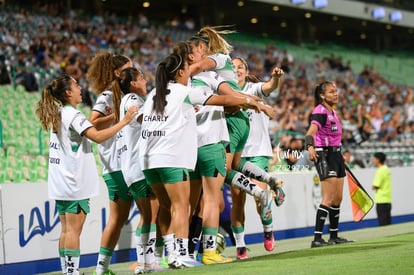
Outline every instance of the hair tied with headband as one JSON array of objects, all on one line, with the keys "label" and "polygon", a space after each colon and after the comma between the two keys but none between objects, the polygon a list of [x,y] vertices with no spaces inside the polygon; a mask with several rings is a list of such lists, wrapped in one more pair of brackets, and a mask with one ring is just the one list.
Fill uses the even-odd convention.
[{"label": "hair tied with headband", "polygon": [[199,40],[204,42],[208,44],[209,44],[209,40],[207,38],[203,38],[203,37],[197,35],[193,35],[190,39],[190,41],[193,40]]},{"label": "hair tied with headband", "polygon": [[248,64],[246,60],[242,57],[236,57],[232,59],[236,59],[240,60],[240,63],[241,61],[247,70],[250,68],[248,68]]},{"label": "hair tied with headband", "polygon": [[175,73],[180,67],[182,65],[182,61],[183,61],[181,56],[176,54],[172,54],[177,57],[178,57],[179,62],[178,63],[176,67],[168,73],[172,74]]}]

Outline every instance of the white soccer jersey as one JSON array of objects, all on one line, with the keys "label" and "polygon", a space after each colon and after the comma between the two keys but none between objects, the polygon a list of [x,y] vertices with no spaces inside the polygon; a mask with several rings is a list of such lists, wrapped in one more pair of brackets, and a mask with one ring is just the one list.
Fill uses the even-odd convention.
[{"label": "white soccer jersey", "polygon": [[194,104],[201,104],[196,112],[198,147],[201,147],[210,144],[215,144],[221,142],[229,142],[229,136],[223,108],[222,106],[209,106],[203,104],[217,91],[218,85],[222,82],[216,79],[216,73],[212,71],[203,72],[193,77],[191,82],[192,88],[190,94],[190,101]]},{"label": "white soccer jersey", "polygon": [[218,76],[225,80],[232,88],[238,91],[241,89],[238,86],[238,77],[231,58],[229,55],[218,53],[220,54],[216,54],[208,56],[210,58],[214,60],[216,64],[216,68],[214,69]]},{"label": "white soccer jersey", "polygon": [[[99,144],[98,145],[98,149],[102,165],[103,170],[103,174],[107,174],[111,172],[119,171],[121,170],[119,162],[116,156],[116,136],[115,136]],[[99,95],[94,106],[93,105],[93,110],[99,112],[105,116],[109,115],[113,113],[113,96],[112,91],[105,91]]]},{"label": "white soccer jersey", "polygon": [[50,199],[61,200],[80,200],[90,198],[99,195],[99,179],[91,142],[89,139],[82,135],[84,131],[93,126],[80,111],[69,105],[67,105],[61,108],[62,125],[58,133],[51,132],[50,141],[48,179],[48,191]]},{"label": "white soccer jersey", "polygon": [[170,82],[167,88],[171,91],[166,97],[167,103],[163,115],[156,114],[153,108],[153,98],[155,95],[155,89],[149,94],[143,108],[143,116],[141,132],[141,137],[138,142],[139,148],[140,163],[143,170],[163,167],[186,168],[192,170],[195,166],[197,154],[197,138],[195,113],[194,108],[188,98],[190,87],[177,83]]},{"label": "white soccer jersey", "polygon": [[[137,114],[135,119],[133,120],[120,131],[116,143],[117,151],[117,155],[120,161],[122,173],[127,184],[129,186],[138,181],[145,179],[139,161],[138,141],[140,137],[141,129],[141,124],[137,120],[139,114]],[[133,93],[129,93],[123,97],[120,106],[120,120],[122,120],[130,107],[135,106],[141,108],[145,101],[143,98]]]},{"label": "white soccer jersey", "polygon": [[[273,156],[271,142],[269,135],[269,117],[262,112],[258,113],[251,109],[248,109],[247,112],[249,117],[250,125],[250,129],[248,138],[242,153],[242,157],[269,156],[269,157]],[[255,83],[250,82],[246,82],[243,88],[243,93],[244,93],[261,97],[263,96],[262,88],[263,82]]]}]

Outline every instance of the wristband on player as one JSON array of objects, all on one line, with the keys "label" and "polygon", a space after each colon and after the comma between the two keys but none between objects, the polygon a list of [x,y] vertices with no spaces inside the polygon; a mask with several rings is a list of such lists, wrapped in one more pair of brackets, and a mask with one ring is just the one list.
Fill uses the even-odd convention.
[{"label": "wristband on player", "polygon": [[313,136],[309,135],[306,135],[305,138],[305,146],[308,151],[309,147],[314,147],[314,140]]}]

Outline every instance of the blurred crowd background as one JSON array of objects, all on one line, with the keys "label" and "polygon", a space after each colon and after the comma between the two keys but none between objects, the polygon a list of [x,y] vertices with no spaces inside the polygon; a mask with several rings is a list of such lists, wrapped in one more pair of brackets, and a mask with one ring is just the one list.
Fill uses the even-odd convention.
[{"label": "blurred crowd background", "polygon": [[[96,97],[85,79],[86,72],[95,53],[104,50],[129,56],[137,67],[144,72],[149,91],[155,86],[154,74],[158,61],[169,53],[176,42],[189,39],[199,27],[193,18],[181,19],[173,16],[166,22],[155,22],[144,13],[138,12],[134,17],[121,17],[111,13],[96,15],[67,9],[59,2],[49,4],[45,2],[27,7],[0,5],[0,93],[1,118],[0,136],[2,172],[0,182],[44,180],[44,172],[34,171],[33,167],[44,166],[48,150],[48,133],[42,133],[33,111],[43,86],[51,79],[61,73],[69,73],[83,86],[84,105],[83,111],[88,112]],[[315,50],[313,56],[294,55],[297,50],[291,51],[288,43],[278,43],[271,40],[251,37],[238,30],[237,34],[229,35],[228,40],[235,47],[232,57],[243,57],[248,63],[250,71],[264,81],[268,80],[272,68],[276,65],[285,71],[279,89],[265,100],[276,109],[277,116],[271,123],[269,131],[275,154],[272,170],[281,169],[280,160],[287,170],[295,170],[294,163],[300,169],[312,167],[298,152],[303,152],[304,135],[308,126],[309,115],[313,107],[313,91],[316,84],[325,80],[335,81],[339,90],[340,101],[337,110],[341,118],[344,130],[343,141],[344,150],[351,154],[350,161],[357,167],[371,167],[372,154],[377,151],[387,152],[390,166],[407,166],[414,164],[414,115],[413,86],[392,81],[377,71],[375,67],[367,64],[356,72],[350,60],[344,60],[340,51],[333,48],[331,52]],[[282,151],[286,157],[280,159]]]}]

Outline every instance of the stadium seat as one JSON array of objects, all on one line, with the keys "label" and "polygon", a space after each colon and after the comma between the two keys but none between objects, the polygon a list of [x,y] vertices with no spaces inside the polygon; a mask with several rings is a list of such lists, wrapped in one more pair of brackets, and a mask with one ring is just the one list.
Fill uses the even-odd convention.
[{"label": "stadium seat", "polygon": [[0,172],[0,184],[3,183],[7,182],[6,178],[8,177],[6,177],[6,173],[5,169],[1,169]]},{"label": "stadium seat", "polygon": [[24,177],[22,172],[20,169],[9,167],[7,167],[6,170],[6,182],[20,183],[23,182]]},{"label": "stadium seat", "polygon": [[15,169],[20,169],[22,167],[22,163],[21,159],[16,156],[12,155],[10,155],[10,157],[9,155],[7,159],[8,161],[8,165],[5,167],[9,167]]},{"label": "stadium seat", "polygon": [[39,147],[38,142],[36,137],[33,136],[23,137],[24,141],[24,149],[23,154],[26,154],[35,155],[39,154]]},{"label": "stadium seat", "polygon": [[30,168],[26,167],[22,167],[21,169],[22,177],[22,182],[29,182],[31,181]]},{"label": "stadium seat", "polygon": [[27,169],[29,180],[31,182],[41,182],[46,181],[47,177],[47,173],[44,173],[44,171],[39,172],[39,170],[45,170],[42,168],[36,167],[32,167]]},{"label": "stadium seat", "polygon": [[48,173],[47,168],[45,167],[39,166],[37,170],[38,174],[38,181],[45,182],[47,181]]},{"label": "stadium seat", "polygon": [[21,156],[22,162],[22,166],[25,167],[34,167],[34,161],[32,156],[28,154],[24,154]]},{"label": "stadium seat", "polygon": [[43,155],[37,155],[35,158],[35,166],[40,167],[47,167],[48,164],[47,157]]}]

